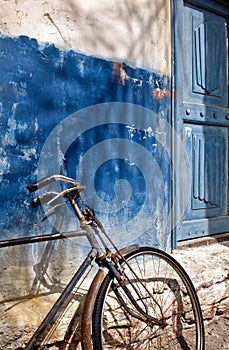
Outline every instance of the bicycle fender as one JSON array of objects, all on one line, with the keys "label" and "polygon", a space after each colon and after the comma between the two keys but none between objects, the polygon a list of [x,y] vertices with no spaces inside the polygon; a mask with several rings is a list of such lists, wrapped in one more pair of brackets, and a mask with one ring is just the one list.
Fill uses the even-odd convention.
[{"label": "bicycle fender", "polygon": [[93,350],[92,343],[92,318],[94,307],[94,306],[98,291],[104,279],[109,271],[106,268],[102,267],[104,268],[100,268],[93,280],[88,291],[84,304],[81,325],[81,340],[82,350]]}]

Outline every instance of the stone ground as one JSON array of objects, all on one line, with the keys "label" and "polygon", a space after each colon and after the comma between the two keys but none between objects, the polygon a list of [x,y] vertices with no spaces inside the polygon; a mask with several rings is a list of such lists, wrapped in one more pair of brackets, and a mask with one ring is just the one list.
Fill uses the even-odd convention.
[{"label": "stone ground", "polygon": [[205,331],[205,337],[206,347],[205,345],[206,350],[218,350],[229,349],[229,319],[223,318],[225,319],[219,319],[211,322],[206,326]]},{"label": "stone ground", "polygon": [[191,242],[181,244],[173,253],[174,257],[181,263],[189,274],[195,286],[198,293],[204,318],[205,326],[205,332],[206,350],[229,350],[229,234],[224,234],[217,237],[217,241],[213,236],[212,238],[196,240],[195,243]]}]

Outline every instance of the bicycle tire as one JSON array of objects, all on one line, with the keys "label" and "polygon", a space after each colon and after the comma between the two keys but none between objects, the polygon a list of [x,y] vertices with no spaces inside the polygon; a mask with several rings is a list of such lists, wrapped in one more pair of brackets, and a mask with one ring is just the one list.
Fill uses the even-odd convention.
[{"label": "bicycle tire", "polygon": [[[110,272],[106,277],[103,282],[97,295],[93,315],[92,329],[93,347],[94,350],[106,350],[111,349],[115,350],[124,349],[134,350],[147,349],[200,350],[204,350],[204,330],[202,314],[197,294],[189,277],[180,264],[172,257],[168,254],[158,249],[145,247],[142,247],[126,255],[122,263],[122,267],[125,271],[126,279],[125,283],[134,296],[136,301],[143,311],[142,314],[132,305],[123,291],[122,285],[114,282]],[[148,321],[142,321],[142,317],[146,314],[149,315]],[[155,318],[161,321],[160,325],[152,321]],[[136,274],[140,280],[136,280]]]}]

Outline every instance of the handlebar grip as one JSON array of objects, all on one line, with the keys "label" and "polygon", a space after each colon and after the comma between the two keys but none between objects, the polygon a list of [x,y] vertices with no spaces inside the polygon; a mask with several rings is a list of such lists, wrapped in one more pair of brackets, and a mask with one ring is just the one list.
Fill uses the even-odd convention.
[{"label": "handlebar grip", "polygon": [[43,178],[38,181],[32,183],[28,185],[27,184],[27,188],[30,192],[34,192],[40,188],[41,188],[51,183],[56,181],[56,180],[53,175],[52,176],[48,176]]},{"label": "handlebar grip", "polygon": [[27,189],[31,192],[33,192],[37,190],[38,188],[38,186],[36,182],[32,183],[26,186]]}]

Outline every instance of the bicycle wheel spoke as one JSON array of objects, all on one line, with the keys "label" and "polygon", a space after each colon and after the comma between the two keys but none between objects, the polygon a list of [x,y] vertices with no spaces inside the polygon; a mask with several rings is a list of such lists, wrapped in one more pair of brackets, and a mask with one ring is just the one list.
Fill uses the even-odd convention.
[{"label": "bicycle wheel spoke", "polygon": [[132,253],[127,258],[123,263],[126,279],[126,286],[134,299],[136,303],[132,303],[130,298],[125,293],[125,288],[118,284],[116,285],[117,293],[112,288],[112,280],[111,276],[107,276],[102,286],[96,302],[93,320],[93,342],[95,350],[119,350],[123,349],[130,350],[170,350],[203,350],[203,326],[197,298],[193,287],[181,267],[166,254],[155,249],[145,248]]}]

